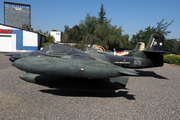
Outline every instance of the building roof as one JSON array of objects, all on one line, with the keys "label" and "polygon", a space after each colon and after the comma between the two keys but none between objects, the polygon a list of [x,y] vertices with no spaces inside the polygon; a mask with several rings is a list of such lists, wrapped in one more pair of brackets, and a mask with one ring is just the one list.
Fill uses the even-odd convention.
[{"label": "building roof", "polygon": [[4,1],[5,4],[12,4],[16,5],[29,6],[30,7],[32,5],[29,4],[17,3]]},{"label": "building roof", "polygon": [[40,34],[41,35],[46,36],[46,35],[33,31],[31,31],[23,29],[16,27],[8,25],[7,25],[0,23],[0,25],[6,26],[18,29],[27,31]]}]

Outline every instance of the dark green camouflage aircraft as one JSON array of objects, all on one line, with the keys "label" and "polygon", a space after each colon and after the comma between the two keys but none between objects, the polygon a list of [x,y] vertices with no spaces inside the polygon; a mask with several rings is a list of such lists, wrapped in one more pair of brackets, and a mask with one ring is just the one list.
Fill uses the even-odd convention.
[{"label": "dark green camouflage aircraft", "polygon": [[50,45],[39,51],[23,53],[10,54],[10,61],[12,61],[14,66],[19,69],[26,72],[26,74],[20,75],[20,78],[28,82],[46,86],[53,88],[65,88],[70,89],[93,90],[97,91],[102,90],[114,90],[121,89],[125,88],[129,78],[121,76],[134,75],[138,75],[138,72],[125,69],[128,68],[141,68],[158,67],[163,66],[164,40],[164,36],[156,35],[158,34],[153,34],[150,39],[148,44],[145,50],[133,52],[123,56],[119,56],[111,54],[105,52],[87,53],[84,52],[66,45],[54,44]]}]

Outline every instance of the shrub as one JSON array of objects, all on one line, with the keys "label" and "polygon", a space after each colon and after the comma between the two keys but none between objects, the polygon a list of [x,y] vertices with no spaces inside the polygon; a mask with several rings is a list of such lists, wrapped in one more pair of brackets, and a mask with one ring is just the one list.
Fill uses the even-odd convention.
[{"label": "shrub", "polygon": [[71,46],[76,48],[82,50],[83,50],[87,47],[83,44],[77,44],[73,46]]},{"label": "shrub", "polygon": [[49,34],[50,35],[46,36],[45,42],[42,47],[44,48],[45,47],[48,45],[56,43],[53,41],[55,41],[54,37]]},{"label": "shrub", "polygon": [[180,65],[180,55],[164,55],[164,62],[167,63],[173,64]]},{"label": "shrub", "polygon": [[43,48],[53,43],[45,42],[42,47]]}]

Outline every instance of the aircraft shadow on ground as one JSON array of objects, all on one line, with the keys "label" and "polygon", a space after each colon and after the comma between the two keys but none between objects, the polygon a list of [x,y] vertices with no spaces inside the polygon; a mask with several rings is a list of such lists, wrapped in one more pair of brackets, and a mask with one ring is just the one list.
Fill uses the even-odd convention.
[{"label": "aircraft shadow on ground", "polygon": [[117,93],[114,91],[109,91],[99,92],[83,91],[72,90],[54,89],[42,89],[44,90],[40,90],[40,92],[45,93],[56,95],[61,96],[65,96],[80,97],[101,97],[105,98],[110,97],[124,97],[129,100],[135,100],[135,99],[134,95],[128,94],[128,91],[118,91]]},{"label": "aircraft shadow on ground", "polygon": [[135,70],[135,71],[139,73],[139,76],[137,77],[142,77],[140,76],[144,77],[148,76],[146,77],[152,77],[160,79],[169,79],[167,78],[162,76],[155,73],[156,72],[151,71],[147,71]]},{"label": "aircraft shadow on ground", "polygon": [[[40,90],[40,92],[53,94],[55,95],[66,96],[91,97],[124,97],[128,99],[135,99],[133,96],[135,95],[130,95],[125,87],[119,84],[112,82],[108,79],[93,79],[75,78],[71,78],[55,77],[51,77],[47,79],[44,78],[46,77],[40,76],[36,78],[35,79],[36,84],[42,85],[54,89]],[[116,89],[116,91],[120,91],[119,92],[115,92]],[[118,90],[123,90],[121,91]]]}]

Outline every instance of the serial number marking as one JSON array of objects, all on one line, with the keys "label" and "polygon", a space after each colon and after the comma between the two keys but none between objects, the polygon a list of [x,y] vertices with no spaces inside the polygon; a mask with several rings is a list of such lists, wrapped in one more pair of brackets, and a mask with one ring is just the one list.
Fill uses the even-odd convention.
[{"label": "serial number marking", "polygon": [[136,65],[141,65],[141,61],[139,60],[135,60],[134,63]]},{"label": "serial number marking", "polygon": [[113,62],[116,64],[130,64],[130,62]]}]

